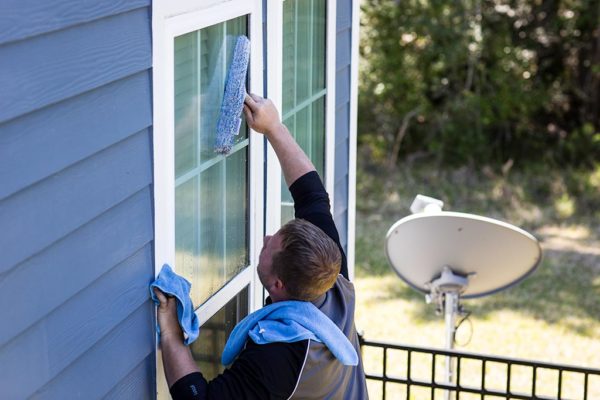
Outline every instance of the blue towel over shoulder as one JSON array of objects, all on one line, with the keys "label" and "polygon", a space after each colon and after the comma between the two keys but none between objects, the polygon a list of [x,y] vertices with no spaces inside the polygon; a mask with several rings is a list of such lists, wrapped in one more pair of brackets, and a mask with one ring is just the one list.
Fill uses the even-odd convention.
[{"label": "blue towel over shoulder", "polygon": [[[174,273],[170,266],[165,264],[162,268],[157,278],[150,286],[150,292],[152,299],[156,305],[161,304],[154,293],[153,288],[156,287],[166,294],[175,297],[177,301],[177,314],[180,325],[186,337],[185,344],[188,345],[194,342],[197,338],[199,334],[199,322],[194,310],[192,302],[189,296],[191,285],[186,279]],[[160,330],[157,324],[157,331],[160,336]]]},{"label": "blue towel over shoulder", "polygon": [[331,352],[343,365],[358,365],[358,356],[354,348],[348,339],[335,323],[310,302],[289,300],[273,303],[249,315],[236,325],[225,346],[222,356],[222,364],[227,365],[231,364],[244,347],[248,336],[257,344],[280,342],[290,343],[308,339],[317,341],[326,345]]}]

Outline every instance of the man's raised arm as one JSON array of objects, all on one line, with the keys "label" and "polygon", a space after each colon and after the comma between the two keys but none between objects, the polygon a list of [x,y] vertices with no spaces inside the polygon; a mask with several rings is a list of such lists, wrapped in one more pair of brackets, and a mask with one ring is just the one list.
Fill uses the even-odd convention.
[{"label": "man's raised arm", "polygon": [[265,135],[272,146],[279,160],[288,187],[300,177],[311,171],[316,170],[313,164],[291,135],[286,126],[281,123],[278,112],[272,101],[253,94],[246,95],[244,110],[247,122],[250,126],[254,130]]},{"label": "man's raised arm", "polygon": [[[307,220],[321,229],[336,242],[342,255],[341,274],[348,280],[348,271],[346,257],[340,242],[339,235],[331,214],[329,197],[313,164],[291,135],[286,127],[280,121],[278,112],[271,100],[252,94],[246,95],[244,111],[249,126],[256,131],[265,134],[273,148],[280,162],[285,179],[294,200],[295,217]],[[314,170],[314,174],[308,174]]]}]

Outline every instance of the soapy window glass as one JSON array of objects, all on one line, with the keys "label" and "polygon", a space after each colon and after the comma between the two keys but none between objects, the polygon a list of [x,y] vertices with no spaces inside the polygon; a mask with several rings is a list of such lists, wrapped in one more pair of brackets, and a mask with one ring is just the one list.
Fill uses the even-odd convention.
[{"label": "soapy window glass", "polygon": [[248,149],[249,143],[247,125],[243,122],[231,152],[225,157],[214,152],[216,129],[226,78],[238,35],[247,35],[248,24],[246,15],[192,32],[174,38],[175,192],[175,258],[176,270],[192,283],[191,297],[196,308],[202,304],[249,264],[249,228]]}]

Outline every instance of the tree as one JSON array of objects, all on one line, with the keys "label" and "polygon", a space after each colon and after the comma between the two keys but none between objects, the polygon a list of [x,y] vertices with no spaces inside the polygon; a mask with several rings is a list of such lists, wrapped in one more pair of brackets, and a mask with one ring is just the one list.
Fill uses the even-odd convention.
[{"label": "tree", "polygon": [[392,164],[398,156],[423,152],[436,155],[440,161],[451,164],[501,162],[508,160],[582,164],[591,163],[600,158],[600,27],[600,2],[578,0],[564,1],[499,1],[465,0],[449,2],[409,0],[368,0],[363,4],[359,112],[359,141]]}]

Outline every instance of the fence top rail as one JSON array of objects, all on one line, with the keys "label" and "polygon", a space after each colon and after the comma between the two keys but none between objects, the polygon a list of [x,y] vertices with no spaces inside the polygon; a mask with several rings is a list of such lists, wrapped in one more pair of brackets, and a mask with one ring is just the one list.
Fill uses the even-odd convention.
[{"label": "fence top rail", "polygon": [[[511,399],[532,400],[532,395],[527,393],[522,393],[510,390],[511,391],[502,391],[498,390],[473,387],[462,385],[453,385],[442,383],[433,382],[390,376],[385,376],[378,374],[366,374],[366,378],[372,380],[403,384],[438,389],[449,390],[453,392],[466,393],[481,394],[485,396],[504,397],[508,397]],[[535,400],[558,400],[554,397],[548,397],[540,394],[536,394]]]},{"label": "fence top rail", "polygon": [[497,356],[492,356],[479,353],[469,352],[457,350],[450,350],[428,347],[409,345],[405,345],[397,343],[383,342],[378,342],[370,340],[366,340],[363,338],[360,343],[363,346],[386,348],[397,350],[426,353],[440,355],[474,359],[491,362],[507,363],[526,366],[530,366],[538,368],[556,369],[569,372],[574,372],[587,374],[600,375],[600,369],[588,367],[583,367],[571,365],[565,365],[514,358]]}]

